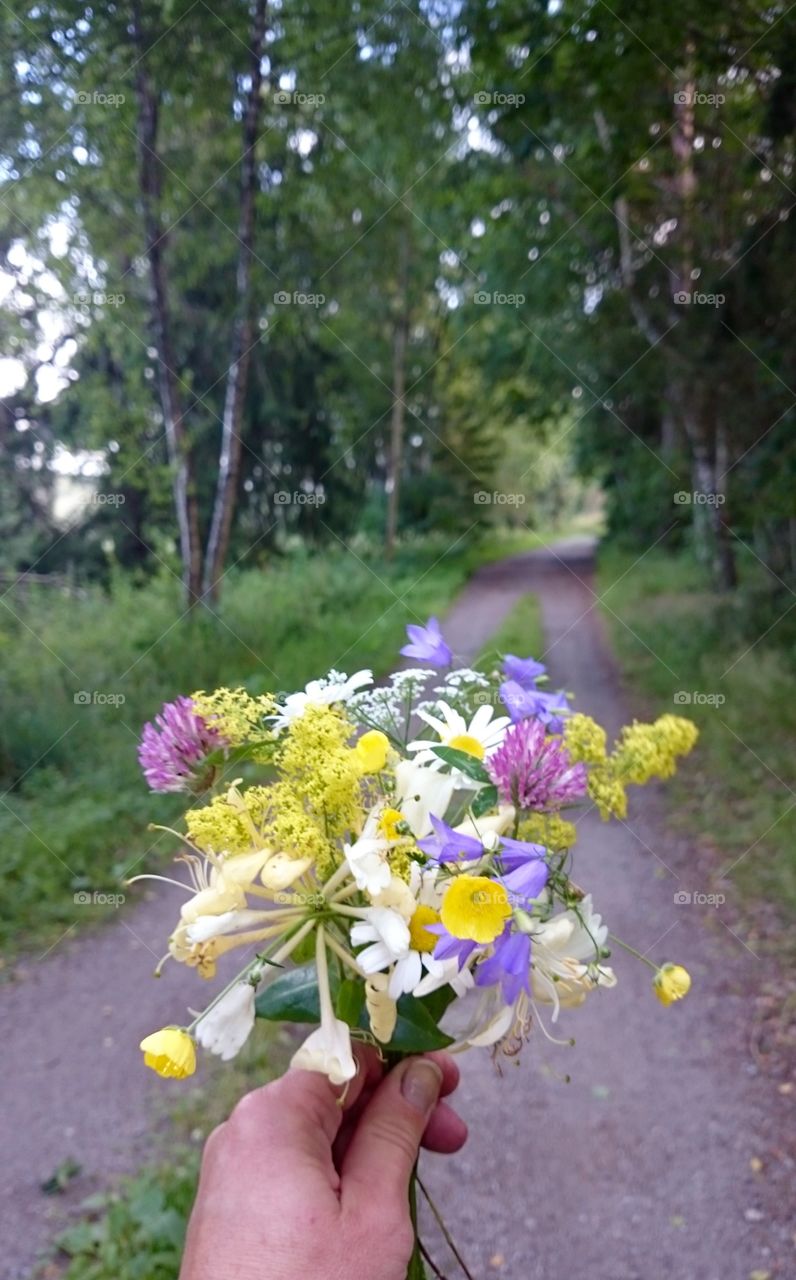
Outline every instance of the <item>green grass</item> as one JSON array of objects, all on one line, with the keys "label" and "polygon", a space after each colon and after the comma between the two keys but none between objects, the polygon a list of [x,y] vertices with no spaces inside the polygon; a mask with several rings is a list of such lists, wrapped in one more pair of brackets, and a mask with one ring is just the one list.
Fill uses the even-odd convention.
[{"label": "green grass", "polygon": [[495,665],[497,654],[512,653],[522,657],[537,657],[544,651],[544,637],[542,629],[540,604],[537,596],[529,592],[517,602],[477,659],[475,666],[483,670],[489,670]]},{"label": "green grass", "polygon": [[[229,574],[217,617],[203,610],[182,619],[179,589],[173,579],[159,579],[140,589],[120,579],[109,593],[89,588],[76,597],[41,588],[9,596],[0,611],[0,706],[0,777],[6,785],[0,799],[0,842],[4,888],[0,919],[0,943],[6,951],[23,943],[44,950],[73,923],[110,915],[113,907],[75,905],[76,892],[118,892],[127,867],[160,842],[145,829],[150,821],[167,823],[180,813],[180,798],[149,795],[137,768],[136,745],[141,725],[158,711],[162,702],[197,688],[244,683],[254,691],[291,690],[334,665],[350,672],[366,665],[383,672],[394,660],[406,623],[443,610],[481,557],[478,547],[453,549],[431,543],[403,549],[390,566],[337,549],[276,559],[269,568]],[[83,690],[89,701],[74,701]]]},{"label": "green grass", "polygon": [[48,1260],[35,1275],[52,1276],[55,1267],[64,1280],[177,1280],[187,1224],[195,1194],[203,1142],[213,1128],[226,1118],[242,1094],[278,1075],[288,1062],[287,1035],[259,1022],[247,1046],[233,1063],[208,1062],[204,1083],[187,1086],[181,1100],[170,1112],[167,1136],[158,1139],[152,1162],[135,1177],[121,1179],[114,1188],[85,1202],[79,1220],[58,1238],[55,1260]]},{"label": "green grass", "polygon": [[[793,744],[796,739],[796,706],[792,694],[792,634],[788,617],[776,622],[786,608],[750,562],[742,565],[742,588],[732,597],[713,594],[695,563],[688,557],[673,558],[653,551],[634,567],[634,556],[609,550],[600,554],[598,581],[609,629],[627,681],[645,703],[692,717],[702,732],[695,754],[673,782],[671,809],[678,824],[701,844],[716,848],[715,869],[737,885],[740,903],[748,894],[764,898],[791,912],[796,908],[796,816],[793,769]],[[690,694],[690,701],[676,699],[678,693]]]}]

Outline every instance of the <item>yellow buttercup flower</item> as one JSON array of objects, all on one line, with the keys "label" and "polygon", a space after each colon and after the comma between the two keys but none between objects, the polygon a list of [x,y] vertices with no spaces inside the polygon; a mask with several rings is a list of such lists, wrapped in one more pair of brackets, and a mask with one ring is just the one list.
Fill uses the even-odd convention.
[{"label": "yellow buttercup flower", "polygon": [[662,966],[655,975],[653,982],[653,987],[656,995],[664,1006],[668,1006],[674,1002],[683,998],[688,994],[691,986],[691,977],[687,970],[681,966],[669,963]]},{"label": "yellow buttercup flower", "polygon": [[362,735],[358,740],[354,748],[363,773],[368,774],[378,773],[385,768],[389,751],[389,741],[386,735],[378,730],[371,730]]},{"label": "yellow buttercup flower", "polygon": [[482,944],[492,942],[502,931],[506,921],[512,914],[506,890],[501,884],[486,877],[461,874],[452,881],[443,899],[440,916],[445,928],[455,937],[472,940]]},{"label": "yellow buttercup flower", "polygon": [[196,1068],[196,1058],[193,1038],[184,1030],[177,1027],[166,1027],[146,1037],[140,1044],[140,1049],[144,1052],[144,1063],[163,1077],[183,1079],[193,1074]]},{"label": "yellow buttercup flower", "polygon": [[440,914],[430,905],[419,904],[414,911],[409,921],[410,943],[413,950],[424,953],[433,951],[439,940],[439,936],[428,931],[427,925],[440,921]]}]

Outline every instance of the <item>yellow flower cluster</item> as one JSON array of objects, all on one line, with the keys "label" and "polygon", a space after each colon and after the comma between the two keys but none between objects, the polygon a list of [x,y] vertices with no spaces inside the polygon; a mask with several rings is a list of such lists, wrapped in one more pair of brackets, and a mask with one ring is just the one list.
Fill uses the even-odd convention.
[{"label": "yellow flower cluster", "polygon": [[[668,714],[649,724],[636,721],[623,729],[611,755],[593,763],[588,775],[588,794],[604,820],[612,817],[625,818],[627,810],[626,784],[642,785],[654,778],[668,778],[675,773],[677,757],[689,753],[699,736],[696,726],[687,719]],[[596,735],[584,726],[577,726],[573,732],[575,751],[583,750],[591,732],[592,745],[596,744]],[[567,731],[574,720],[588,721],[587,717],[574,716],[565,728],[565,737],[568,747]],[[575,754],[574,758],[589,762],[589,756]]]},{"label": "yellow flower cluster", "polygon": [[519,826],[518,837],[522,840],[540,844],[551,850],[558,852],[571,848],[577,841],[577,827],[557,814],[532,813]]},{"label": "yellow flower cluster", "polygon": [[241,687],[233,689],[222,687],[210,693],[199,691],[191,695],[194,710],[233,745],[241,745],[253,739],[260,739],[271,736],[264,722],[266,716],[273,714],[276,710],[276,701],[272,695],[266,694],[255,697]]},{"label": "yellow flower cluster", "polygon": [[590,717],[581,713],[576,713],[566,720],[563,733],[565,745],[572,761],[595,765],[603,763],[606,759],[607,736],[605,730]]},{"label": "yellow flower cluster", "polygon": [[624,781],[637,784],[644,784],[654,777],[667,778],[675,773],[677,755],[687,754],[695,744],[699,732],[693,723],[683,718],[669,714],[661,717],[652,724],[645,724],[634,721],[632,725],[624,727],[611,759],[615,772]]},{"label": "yellow flower cluster", "polygon": [[589,769],[587,789],[588,796],[596,806],[603,821],[612,817],[625,818],[627,811],[627,799],[624,786],[614,772],[611,762]]},{"label": "yellow flower cluster", "polygon": [[281,780],[292,787],[297,795],[304,797],[308,808],[329,838],[341,837],[358,826],[361,811],[360,784],[362,773],[361,762],[356,752],[347,745],[353,727],[336,708],[310,705],[290,726],[278,750],[275,761]]},{"label": "yellow flower cluster", "polygon": [[189,809],[185,816],[188,835],[194,845],[205,852],[239,854],[263,845],[262,833],[264,816],[273,803],[271,787],[252,787],[241,793],[233,786],[226,794],[214,798],[209,805],[196,809]]},{"label": "yellow flower cluster", "polygon": [[323,823],[319,823],[307,809],[293,783],[279,781],[269,788],[270,806],[265,824],[268,844],[292,857],[312,857],[318,866],[319,873],[324,874],[329,870],[334,847],[324,832]]}]

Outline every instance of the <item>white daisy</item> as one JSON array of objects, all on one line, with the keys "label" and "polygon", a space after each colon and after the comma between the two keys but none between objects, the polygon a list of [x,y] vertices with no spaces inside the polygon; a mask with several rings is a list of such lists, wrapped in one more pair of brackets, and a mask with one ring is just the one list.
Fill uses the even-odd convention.
[{"label": "white daisy", "polygon": [[372,670],[364,669],[349,677],[332,669],[325,678],[310,681],[303,690],[288,695],[279,713],[273,717],[273,726],[278,731],[284,729],[293,721],[301,716],[309,705],[324,706],[348,702],[358,690],[368,686],[372,683]]},{"label": "white daisy", "polygon": [[532,968],[532,990],[536,999],[554,1006],[553,1021],[557,1019],[561,1007],[573,1007],[583,1003],[589,993],[597,987],[612,987],[616,985],[616,977],[611,967],[599,964],[599,950],[604,944],[608,935],[608,928],[593,910],[591,895],[587,895],[580,903],[577,914],[572,909],[557,915],[533,929]]},{"label": "white daisy", "polygon": [[[424,710],[419,710],[418,714],[436,733],[440,744],[462,751],[482,761],[501,744],[506,731],[511,722],[508,716],[494,717],[494,708],[487,704],[480,706],[468,724],[464,717],[446,702],[440,700],[436,705],[440,715],[436,716]],[[433,744],[428,738],[415,740],[407,745],[407,751],[415,753],[415,762],[437,770],[444,767],[444,762],[431,750]]]}]

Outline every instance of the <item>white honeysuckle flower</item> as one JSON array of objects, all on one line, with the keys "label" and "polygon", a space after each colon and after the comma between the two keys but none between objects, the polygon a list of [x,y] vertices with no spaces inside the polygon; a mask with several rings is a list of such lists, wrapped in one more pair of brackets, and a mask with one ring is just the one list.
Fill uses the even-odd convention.
[{"label": "white honeysuckle flower", "polygon": [[260,874],[263,868],[273,856],[273,851],[267,848],[264,848],[247,853],[233,854],[225,854],[220,857],[220,873],[227,882],[245,885],[253,883]]},{"label": "white honeysuckle flower", "polygon": [[276,852],[266,862],[260,874],[260,880],[264,887],[275,892],[286,889],[304,874],[313,863],[313,857],[294,858],[283,852]]},{"label": "white honeysuckle flower", "polygon": [[387,991],[387,975],[378,972],[367,979],[365,985],[365,1001],[373,1036],[381,1043],[388,1044],[392,1038],[397,1020],[397,1002]]},{"label": "white honeysuckle flower", "polygon": [[200,890],[181,906],[180,916],[183,923],[189,924],[206,915],[219,915],[246,907],[246,896],[243,886],[237,883],[227,881],[221,874],[214,872],[212,885]]},{"label": "white honeysuckle flower", "polygon": [[246,928],[263,926],[269,923],[269,913],[261,910],[249,909],[227,911],[219,915],[204,915],[197,918],[186,927],[186,937],[191,944],[200,944],[218,936]]},{"label": "white honeysuckle flower", "polygon": [[246,1041],[254,1025],[255,1017],[255,990],[250,982],[240,981],[230,988],[208,1011],[196,1024],[194,1035],[199,1044],[225,1061],[235,1057]]},{"label": "white honeysuckle flower", "polygon": [[351,940],[353,947],[368,944],[357,956],[357,963],[364,973],[369,975],[383,970],[408,953],[410,946],[410,931],[407,922],[398,911],[387,907],[372,907],[366,910],[364,919],[355,923],[351,929]]},{"label": "white honeysuckle flower", "polygon": [[392,874],[387,856],[390,844],[386,839],[363,834],[353,845],[345,844],[344,851],[346,860],[359,889],[374,897],[387,888],[391,882]]},{"label": "white honeysuckle flower", "polygon": [[319,924],[316,931],[316,969],[320,1009],[320,1026],[310,1034],[291,1059],[292,1068],[321,1072],[326,1075],[333,1085],[343,1085],[356,1075],[357,1065],[353,1056],[349,1026],[336,1016],[332,1002],[329,978],[324,926]]},{"label": "white honeysuckle flower", "polygon": [[568,910],[535,925],[532,931],[531,979],[534,998],[555,1007],[552,1017],[556,1022],[561,1007],[574,1007],[583,1003],[589,993],[599,987],[613,987],[617,980],[612,968],[599,963],[598,949],[604,945],[609,930],[602,922],[600,915],[594,912],[591,895],[586,895],[576,911]]},{"label": "white honeysuckle flower", "polygon": [[311,681],[306,685],[304,690],[291,693],[286,699],[284,705],[273,719],[274,728],[279,732],[302,715],[309,705],[327,706],[337,703],[344,703],[349,701],[357,691],[372,684],[372,670],[364,669],[349,677],[332,669],[325,678]]},{"label": "white honeysuckle flower", "polygon": [[335,1017],[324,1021],[310,1034],[291,1059],[291,1067],[324,1073],[333,1085],[343,1085],[356,1075],[357,1067],[352,1051],[349,1025]]},{"label": "white honeysuckle flower", "polygon": [[395,802],[417,840],[430,834],[432,829],[430,816],[443,817],[448,808],[454,791],[455,781],[452,775],[433,768],[424,767],[415,760],[401,760],[395,770],[396,785]]},{"label": "white honeysuckle flower", "polygon": [[[435,706],[440,715],[436,716],[421,708],[417,713],[436,733],[440,744],[462,751],[482,761],[501,744],[511,722],[508,716],[495,717],[493,706],[486,704],[480,706],[468,723],[462,715],[447,703],[441,700]],[[444,768],[444,763],[432,750],[434,743],[428,739],[417,739],[407,745],[407,751],[415,753],[415,761],[436,770]],[[453,770],[459,785],[472,785],[471,780],[457,770]]]}]

